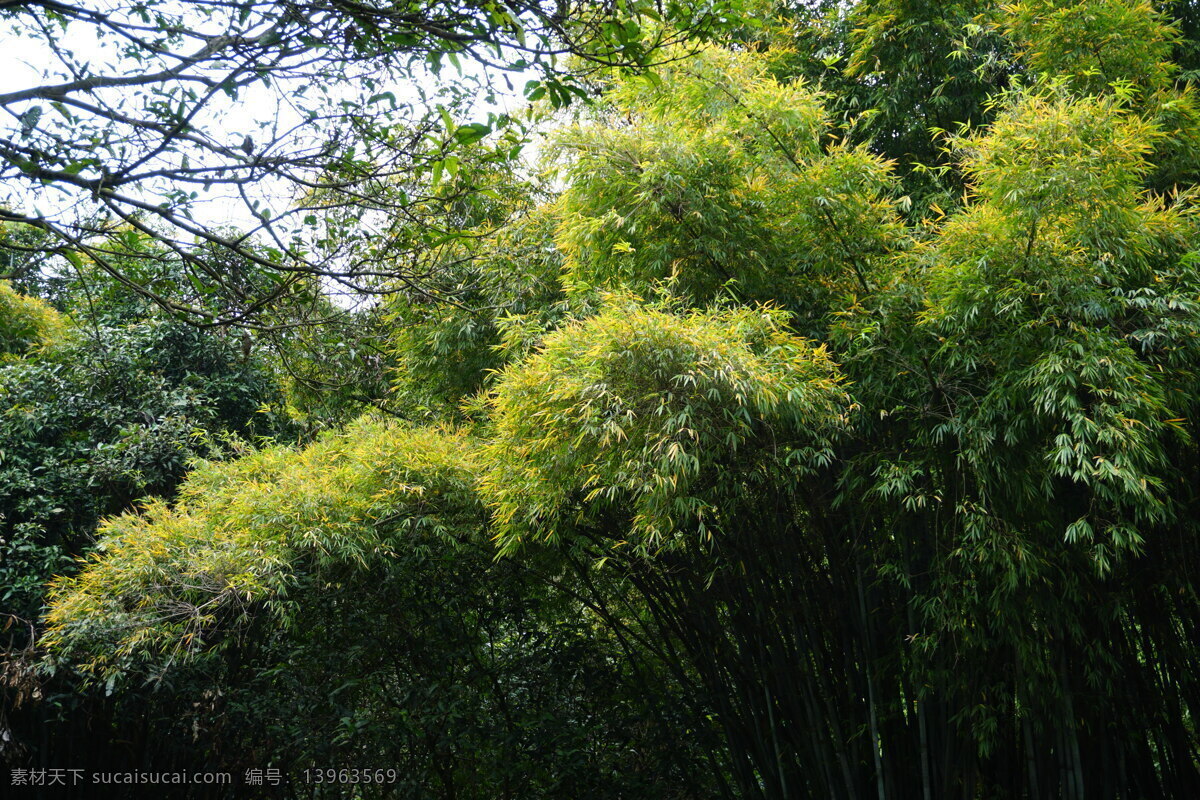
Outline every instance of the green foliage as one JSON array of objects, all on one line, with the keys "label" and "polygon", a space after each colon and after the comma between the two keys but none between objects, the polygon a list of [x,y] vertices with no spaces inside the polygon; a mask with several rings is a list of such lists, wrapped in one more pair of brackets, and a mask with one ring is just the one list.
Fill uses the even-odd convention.
[{"label": "green foliage", "polygon": [[[516,156],[524,136],[519,119],[507,113],[460,121],[477,99],[497,100],[496,80],[525,79],[525,96],[562,108],[587,95],[580,75],[593,65],[646,70],[673,44],[706,39],[739,23],[743,0],[712,2],[627,0],[614,4],[561,0],[504,5],[488,0],[420,0],[400,5],[330,7],[322,2],[262,0],[232,7],[212,0],[116,0],[100,19],[85,8],[8,4],[0,12],[0,30],[29,50],[32,68],[18,79],[18,88],[1,92],[0,169],[6,188],[0,220],[34,226],[52,237],[47,249],[77,251],[103,264],[107,248],[95,238],[132,229],[157,240],[182,257],[209,289],[228,289],[218,251],[255,263],[284,283],[296,275],[332,276],[358,288],[380,274],[418,284],[422,276],[399,259],[370,262],[373,240],[355,229],[373,227],[379,210],[388,216],[419,216],[423,194],[436,193],[442,176],[453,172],[461,150],[492,136]],[[255,227],[231,237],[196,222],[206,201],[237,202]],[[417,185],[419,194],[393,194],[382,208],[374,204],[380,179]],[[116,278],[146,288],[139,270],[113,264],[105,267]],[[330,234],[325,215],[351,221],[346,238]],[[36,200],[50,186],[70,199],[50,204]],[[318,203],[277,203],[271,195],[322,198]],[[179,298],[165,293],[160,299],[179,306]],[[253,307],[270,300],[268,294],[254,297]]]},{"label": "green foliage", "polygon": [[378,305],[367,305],[348,311],[331,309],[327,298],[315,305],[318,312],[333,312],[318,324],[304,324],[302,315],[280,325],[278,329],[254,335],[242,330],[237,334],[248,347],[253,343],[263,359],[275,372],[285,399],[287,416],[295,425],[303,438],[310,439],[319,432],[345,426],[369,409],[390,409],[392,392],[390,381],[395,362],[388,350],[388,339],[391,333],[384,309]]},{"label": "green foliage", "polygon": [[996,121],[980,137],[956,140],[955,144],[964,154],[965,165],[980,199],[1024,227],[1039,221],[1052,230],[1064,225],[1078,229],[1086,225],[1109,229],[1122,229],[1121,220],[1111,218],[1137,203],[1141,181],[1148,171],[1147,156],[1158,133],[1151,125],[1124,110],[1122,102],[1112,99],[1076,100],[1050,89],[1017,94]]},{"label": "green foliage", "polygon": [[1176,70],[1169,58],[1178,41],[1178,32],[1163,13],[1147,0],[1132,2],[1125,0],[1034,0],[1004,5],[1001,26],[1021,48],[1021,56],[1033,71],[1067,81],[1071,89],[1082,94],[1102,94],[1111,91],[1113,86],[1123,84],[1147,91],[1164,88]]},{"label": "green foliage", "polygon": [[685,701],[662,688],[631,681],[614,640],[596,632],[593,617],[527,567],[532,562],[495,561],[491,547],[412,533],[391,557],[301,580],[294,593],[302,610],[282,635],[269,619],[247,633],[248,642],[237,653],[240,675],[221,675],[226,694],[220,713],[197,715],[197,725],[214,733],[248,765],[273,762],[296,780],[313,764],[379,764],[395,770],[396,781],[382,787],[365,787],[365,797],[415,798],[576,797],[580,791],[601,799],[636,796],[704,797],[711,778],[695,768],[699,750],[673,736],[688,720],[679,708]]},{"label": "green foliage", "polygon": [[[479,469],[473,441],[460,431],[395,425],[364,418],[301,449],[264,449],[232,462],[203,464],[190,474],[174,507],[152,502],[139,513],[110,519],[103,527],[99,550],[79,577],[57,580],[48,631],[40,642],[57,659],[70,659],[113,688],[146,671],[169,681],[197,663],[224,688],[221,708],[192,713],[196,729],[211,730],[247,764],[281,764],[296,781],[315,764],[371,763],[395,770],[392,782],[364,788],[370,797],[492,797],[496,786],[521,797],[561,797],[584,788],[597,797],[622,797],[666,781],[694,791],[706,782],[682,766],[699,755],[691,748],[655,748],[655,714],[671,715],[667,692],[630,686],[613,641],[597,634],[572,597],[528,565],[497,561],[483,538],[486,514],[474,492]],[[626,759],[631,747],[643,753],[633,764]]]},{"label": "green foliage", "polygon": [[726,290],[747,301],[772,299],[799,316],[802,330],[814,335],[822,330],[829,309],[845,295],[869,290],[879,259],[902,242],[891,194],[895,187],[888,164],[860,149],[821,141],[829,133],[819,95],[801,83],[784,84],[770,76],[762,59],[714,49],[665,70],[660,85],[631,80],[618,84],[600,121],[559,133],[558,148],[568,157],[570,186],[562,199],[558,244],[564,255],[567,289],[572,292],[626,286],[641,293],[664,281],[679,295],[704,304]]},{"label": "green foliage", "polygon": [[24,354],[31,351],[35,353],[65,338],[69,328],[67,321],[50,306],[36,298],[26,296],[16,293],[7,281],[0,281],[0,358]]},{"label": "green foliage", "polygon": [[[1183,430],[1172,423],[1187,412],[1170,406],[1171,374],[1153,366],[1160,356],[1145,341],[1158,313],[1183,319],[1195,312],[1189,296],[1196,278],[1178,268],[1194,224],[1178,208],[1164,209],[1137,189],[1154,131],[1141,120],[1103,99],[1046,101],[1045,95],[1026,95],[1004,113],[986,136],[975,140],[968,160],[982,203],[947,223],[928,253],[928,297],[919,323],[942,341],[955,343],[930,358],[930,368],[981,390],[973,413],[953,423],[962,459],[981,476],[993,501],[1031,491],[1047,492],[1050,475],[1091,490],[1091,514],[1105,524],[1084,521],[1067,531],[1067,541],[1092,540],[1078,532],[1110,528],[1113,541],[1095,551],[1099,569],[1106,570],[1111,554],[1141,544],[1134,530],[1162,519],[1167,446]],[[1040,481],[1003,462],[993,450],[998,441],[1035,461],[1024,469],[1047,473]],[[1056,517],[1045,507],[1036,515],[1046,522]],[[1020,501],[1029,510],[1033,499],[1027,496]]]},{"label": "green foliage", "polygon": [[430,282],[437,292],[402,292],[389,299],[386,309],[391,331],[388,351],[395,363],[391,376],[395,408],[413,416],[460,417],[460,405],[483,387],[506,360],[519,355],[567,312],[561,301],[560,273],[562,260],[552,241],[557,220],[552,205],[521,209],[528,201],[521,197],[504,227],[491,236],[484,230],[473,247],[458,245],[441,254],[443,262]]},{"label": "green foliage", "polygon": [[722,499],[745,474],[798,472],[828,462],[831,436],[845,421],[847,401],[836,371],[824,351],[784,331],[786,316],[772,309],[728,309],[680,314],[640,306],[634,299],[616,297],[605,312],[550,334],[535,355],[501,374],[491,400],[495,434],[486,451],[488,470],[482,484],[493,506],[502,550],[512,550],[523,540],[535,537],[556,540],[592,508],[629,514],[628,535],[634,547],[649,552],[672,547],[681,536],[709,538],[722,527]]},{"label": "green foliage", "polygon": [[43,645],[59,652],[85,654],[85,669],[106,677],[128,668],[126,662],[200,652],[211,638],[224,637],[249,620],[253,608],[265,606],[283,617],[301,561],[313,576],[328,566],[353,562],[365,566],[405,545],[405,535],[449,536],[473,518],[469,454],[460,435],[430,431],[411,431],[363,421],[345,433],[326,435],[300,453],[286,448],[264,449],[230,464],[209,463],[191,473],[174,506],[152,501],[143,513],[112,518],[100,530],[99,553],[90,558],[91,567],[78,576],[57,581]]},{"label": "green foliage", "polygon": [[[430,279],[430,291],[402,284],[381,308],[395,326],[384,354],[396,366],[390,410],[463,428],[360,421],[303,449],[270,448],[196,470],[175,506],[157,502],[106,523],[102,547],[78,576],[58,581],[45,644],[55,665],[76,663],[127,691],[133,676],[211,675],[236,721],[223,728],[217,707],[194,713],[196,729],[294,769],[309,760],[390,761],[411,777],[394,796],[660,796],[668,785],[682,797],[1186,797],[1200,784],[1197,547],[1200,290],[1192,91],[1168,61],[1186,30],[1142,3],[815,4],[664,67],[656,79],[602,72],[593,83],[602,100],[555,134],[561,197],[492,162],[444,164],[431,215],[389,227]],[[462,175],[492,182],[493,194],[459,193]],[[821,66],[786,42],[820,42]],[[452,221],[461,237],[421,226],[434,217]]]},{"label": "green foliage", "polygon": [[[957,140],[977,202],[946,220],[907,257],[888,292],[846,319],[835,349],[866,413],[860,435],[872,447],[845,465],[843,502],[863,504],[852,515],[877,532],[870,539],[882,597],[895,592],[895,619],[910,632],[912,646],[901,652],[915,681],[935,688],[921,704],[955,707],[955,729],[943,732],[949,742],[961,736],[960,768],[1000,785],[993,759],[1008,737],[1059,736],[1084,753],[1058,759],[1072,773],[1116,752],[1137,752],[1145,744],[1110,723],[1125,712],[1121,685],[1142,681],[1150,670],[1176,675],[1187,668],[1171,655],[1152,663],[1125,638],[1132,620],[1123,613],[1149,586],[1178,585],[1172,548],[1154,540],[1191,524],[1178,515],[1190,500],[1186,477],[1196,386],[1192,343],[1200,329],[1192,255],[1195,218],[1188,198],[1171,207],[1142,190],[1157,129],[1114,98],[1068,96],[1060,86],[1013,95],[988,131]],[[1190,781],[1191,767],[1182,765],[1136,779],[1171,789]],[[1033,756],[1023,786],[1044,785],[1051,762]],[[1177,700],[1166,690],[1143,697],[1162,713]]]},{"label": "green foliage", "polygon": [[0,537],[5,555],[2,566],[4,609],[34,619],[43,594],[39,584],[61,570],[63,560],[86,549],[99,518],[128,508],[136,499],[151,494],[169,494],[183,475],[191,458],[221,453],[226,432],[249,438],[286,431],[270,373],[255,363],[242,361],[240,347],[181,324],[147,320],[125,328],[93,327],[25,359],[0,366]]},{"label": "green foliage", "polygon": [[825,80],[837,88],[829,102],[834,115],[843,120],[853,141],[866,141],[874,151],[897,162],[905,193],[913,199],[911,214],[915,220],[926,214],[930,204],[946,207],[959,203],[963,176],[954,173],[936,134],[963,125],[984,125],[992,118],[987,98],[995,91],[1005,89],[1015,70],[1010,43],[990,26],[995,4],[988,2],[940,2],[936,0],[864,0],[829,14],[837,20],[830,63],[843,72],[826,76]]},{"label": "green foliage", "polygon": [[[252,260],[209,245],[204,263],[189,261],[139,230],[126,230],[107,237],[102,264],[82,258],[60,282],[59,303],[70,315],[107,327],[134,326],[166,316],[180,317],[187,310],[210,319],[226,319],[246,324],[217,325],[209,340],[220,341],[231,359],[239,359],[257,375],[252,383],[277,383],[284,397],[271,399],[272,412],[286,417],[302,435],[344,424],[387,402],[389,362],[384,347],[386,336],[382,310],[366,303],[352,309],[341,308],[310,275],[281,276]],[[192,371],[208,369],[211,357],[176,350],[172,354],[182,365],[199,358]],[[115,269],[133,280],[132,284],[113,281],[108,269]],[[223,235],[236,239],[243,234],[226,230]]]},{"label": "green foliage", "polygon": [[1170,56],[1185,44],[1179,23],[1150,3],[1086,3],[1036,2],[1005,5],[998,24],[1021,49],[1020,56],[1039,81],[1053,83],[1076,94],[1114,95],[1159,128],[1156,136],[1141,139],[1141,147],[1152,141],[1154,173],[1147,184],[1161,192],[1175,192],[1182,185],[1193,185],[1200,151],[1200,118],[1191,87],[1174,82],[1179,70]]}]

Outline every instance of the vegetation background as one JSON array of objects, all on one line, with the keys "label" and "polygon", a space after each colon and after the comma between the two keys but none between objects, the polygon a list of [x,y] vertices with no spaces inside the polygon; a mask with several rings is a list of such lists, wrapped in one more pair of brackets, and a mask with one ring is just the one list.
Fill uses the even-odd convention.
[{"label": "vegetation background", "polygon": [[[1188,1],[1103,0],[654,3],[219,3],[160,0],[95,9],[21,0],[0,4],[0,22],[55,54],[42,84],[1,96],[0,176],[12,190],[0,216],[0,619],[0,754],[13,782],[45,769],[233,772],[236,787],[182,786],[170,796],[294,798],[1193,798],[1200,792],[1200,507],[1200,228],[1200,8]],[[219,103],[245,104],[259,86],[281,105],[230,143]],[[253,213],[240,229],[208,223],[200,210],[215,190],[237,195]],[[524,82],[522,110],[488,114],[472,103],[514,76]],[[120,44],[95,63],[71,51],[80,29]],[[269,768],[285,780],[249,786],[246,771]],[[26,784],[12,796],[65,796]],[[356,778],[313,781],[327,767]]]}]

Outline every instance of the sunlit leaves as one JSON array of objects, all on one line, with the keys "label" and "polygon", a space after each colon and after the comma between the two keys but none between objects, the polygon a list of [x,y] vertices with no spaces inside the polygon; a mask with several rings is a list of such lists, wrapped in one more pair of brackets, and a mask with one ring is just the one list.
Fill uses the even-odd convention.
[{"label": "sunlit leaves", "polygon": [[1053,227],[1065,221],[1075,226],[1122,227],[1122,221],[1110,217],[1137,203],[1141,180],[1149,170],[1147,157],[1158,134],[1156,127],[1130,112],[1120,100],[1113,98],[1074,99],[1058,87],[1018,93],[985,134],[954,142],[964,155],[965,166],[979,196],[1019,224]]},{"label": "sunlit leaves", "polygon": [[890,165],[861,149],[821,142],[828,132],[820,95],[800,82],[783,83],[770,76],[762,59],[713,49],[665,71],[663,85],[628,80],[615,87],[600,123],[575,127],[557,135],[558,148],[568,161],[569,188],[562,201],[558,243],[566,258],[568,288],[575,291],[624,285],[641,292],[658,282],[667,282],[675,293],[703,304],[727,290],[743,300],[775,300],[800,316],[805,333],[820,331],[820,319],[843,294],[867,290],[874,281],[877,258],[901,244],[903,238],[896,221]]},{"label": "sunlit leaves", "polygon": [[1176,68],[1167,60],[1178,40],[1178,32],[1152,3],[1146,1],[1110,0],[1032,0],[1003,6],[1002,25],[1023,49],[1021,55],[1035,72],[1067,80],[1072,90],[1085,94],[1108,93],[1114,84],[1125,83],[1150,91],[1164,87]]},{"label": "sunlit leaves", "polygon": [[486,451],[485,493],[494,507],[501,545],[510,550],[529,537],[559,539],[575,524],[596,513],[629,513],[628,535],[637,547],[651,552],[721,526],[722,492],[735,492],[741,471],[769,470],[784,482],[788,473],[828,462],[831,438],[844,423],[849,404],[836,370],[823,350],[785,332],[783,314],[761,307],[680,314],[643,306],[630,297],[616,297],[602,314],[549,335],[540,350],[524,363],[510,367],[500,376],[492,401],[496,434]]},{"label": "sunlit leaves", "polygon": [[204,464],[189,478],[175,507],[152,502],[143,513],[112,518],[101,530],[99,550],[77,577],[60,579],[53,589],[53,606],[43,644],[59,655],[75,657],[94,674],[121,674],[140,665],[159,670],[177,658],[198,654],[243,626],[264,608],[286,620],[290,587],[305,573],[319,578],[323,570],[350,563],[364,568],[398,549],[416,546],[420,536],[452,537],[469,533],[479,517],[472,500],[470,456],[463,437],[434,430],[410,430],[364,420],[342,434],[328,435],[301,452],[282,448],[265,449],[229,464]]},{"label": "sunlit leaves", "polygon": [[70,327],[68,321],[51,307],[38,299],[22,295],[14,291],[8,281],[0,280],[0,359],[42,349],[66,336]]}]

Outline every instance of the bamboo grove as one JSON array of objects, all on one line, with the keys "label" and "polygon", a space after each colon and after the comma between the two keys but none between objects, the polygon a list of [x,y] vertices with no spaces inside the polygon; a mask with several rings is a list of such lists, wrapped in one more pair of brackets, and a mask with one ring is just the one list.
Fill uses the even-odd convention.
[{"label": "bamboo grove", "polygon": [[473,235],[438,244],[432,290],[401,289],[372,310],[390,375],[382,409],[293,445],[270,445],[197,464],[176,495],[102,522],[94,552],[52,582],[37,647],[38,668],[140,698],[174,692],[197,701],[189,719],[213,743],[238,734],[217,719],[232,714],[289,771],[318,756],[404,763],[411,786],[361,787],[362,796],[462,797],[995,798],[1190,798],[1200,789],[1199,433],[1200,403],[1200,103],[1193,88],[1191,6],[1115,0],[939,3],[880,1],[761,7],[735,37],[681,51],[648,75],[608,70],[592,75],[593,104],[547,114],[546,181],[491,159],[485,137],[442,179],[448,219]]}]

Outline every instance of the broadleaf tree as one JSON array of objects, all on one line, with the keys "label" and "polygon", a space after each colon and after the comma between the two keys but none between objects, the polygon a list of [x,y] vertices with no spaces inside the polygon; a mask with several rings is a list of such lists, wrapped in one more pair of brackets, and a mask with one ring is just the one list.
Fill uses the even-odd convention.
[{"label": "broadleaf tree", "polygon": [[[0,5],[0,27],[28,68],[12,75],[26,86],[1,92],[0,171],[8,189],[0,204],[0,221],[30,225],[52,234],[48,247],[84,253],[118,279],[129,277],[109,258],[108,239],[114,227],[129,227],[153,236],[178,255],[198,280],[221,287],[222,277],[205,253],[211,244],[290,277],[315,273],[358,291],[377,288],[378,259],[366,263],[357,246],[381,215],[422,215],[422,203],[454,160],[457,148],[487,137],[501,158],[520,151],[523,141],[519,119],[471,106],[479,95],[494,98],[499,85],[564,105],[584,94],[576,73],[604,66],[648,67],[668,43],[714,35],[738,18],[739,4],[642,1],[609,4],[545,2],[254,2],[231,4],[194,0],[108,3],[98,8],[72,3],[6,2]],[[244,321],[258,295],[231,313],[217,314],[130,280],[162,305],[212,321]],[[345,237],[332,234],[324,219],[340,208],[352,217]],[[402,187],[381,210],[366,202],[382,183]],[[210,225],[233,214],[242,231],[231,236]],[[398,254],[384,273],[409,277]]]}]

